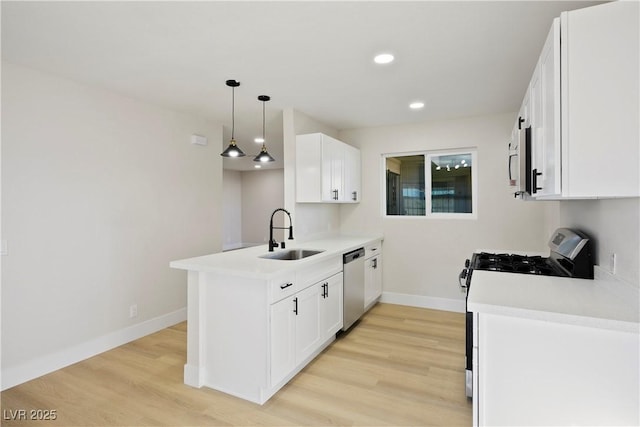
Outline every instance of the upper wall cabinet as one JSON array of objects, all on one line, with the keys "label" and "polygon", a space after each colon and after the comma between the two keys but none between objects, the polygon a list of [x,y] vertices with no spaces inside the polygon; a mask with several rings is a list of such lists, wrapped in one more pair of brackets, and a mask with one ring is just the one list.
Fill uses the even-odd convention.
[{"label": "upper wall cabinet", "polygon": [[320,133],[298,135],[296,139],[296,202],[356,203],[360,201],[361,181],[360,150],[331,137]]},{"label": "upper wall cabinet", "polygon": [[563,13],[554,21],[533,74],[519,116],[531,133],[528,150],[528,165],[525,172],[530,183],[530,195],[537,199],[639,197],[640,193],[639,157],[640,153],[639,66],[639,6],[637,2],[614,2]]}]

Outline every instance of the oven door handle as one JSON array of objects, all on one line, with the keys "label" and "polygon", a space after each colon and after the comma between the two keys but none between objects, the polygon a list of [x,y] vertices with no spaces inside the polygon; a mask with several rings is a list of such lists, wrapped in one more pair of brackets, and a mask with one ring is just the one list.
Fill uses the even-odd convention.
[{"label": "oven door handle", "polygon": [[467,269],[463,269],[459,275],[459,285],[460,287],[462,292],[466,292],[468,288],[466,281],[468,275],[468,271]]}]

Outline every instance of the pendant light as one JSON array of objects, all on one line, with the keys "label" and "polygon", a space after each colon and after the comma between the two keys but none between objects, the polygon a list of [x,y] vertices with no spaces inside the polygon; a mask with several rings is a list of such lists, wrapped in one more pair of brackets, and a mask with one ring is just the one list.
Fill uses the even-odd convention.
[{"label": "pendant light", "polygon": [[261,151],[252,161],[259,162],[272,162],[276,160],[267,152],[265,142],[266,141],[265,134],[265,103],[270,100],[270,97],[266,95],[260,95],[257,99],[263,103],[263,126],[262,137],[263,143]]},{"label": "pendant light", "polygon": [[221,153],[221,156],[226,157],[242,157],[246,154],[237,146],[234,138],[235,114],[235,88],[241,85],[239,81],[233,80],[227,80],[226,85],[232,88],[232,130],[231,139],[229,145],[226,150]]}]

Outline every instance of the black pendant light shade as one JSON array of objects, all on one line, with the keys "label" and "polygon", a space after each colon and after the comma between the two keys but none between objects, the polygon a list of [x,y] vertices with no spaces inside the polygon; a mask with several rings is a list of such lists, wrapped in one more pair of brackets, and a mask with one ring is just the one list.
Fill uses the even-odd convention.
[{"label": "black pendant light shade", "polygon": [[265,103],[270,100],[270,97],[266,95],[260,95],[257,99],[263,103],[263,129],[262,136],[263,144],[260,153],[252,160],[255,162],[272,162],[276,160],[268,153],[266,148],[265,141],[266,141],[265,134]]},{"label": "black pendant light shade", "polygon": [[221,154],[221,156],[226,157],[242,157],[246,155],[237,145],[234,137],[235,123],[235,88],[241,85],[239,81],[233,80],[227,80],[226,85],[232,88],[232,133],[230,142],[228,147]]}]

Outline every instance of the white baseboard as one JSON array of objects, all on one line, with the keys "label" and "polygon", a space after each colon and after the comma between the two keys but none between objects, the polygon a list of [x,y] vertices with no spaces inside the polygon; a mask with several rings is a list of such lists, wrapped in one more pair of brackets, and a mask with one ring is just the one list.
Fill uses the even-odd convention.
[{"label": "white baseboard", "polygon": [[383,292],[379,302],[417,307],[462,313],[466,312],[465,299],[455,299],[435,297],[389,292]]},{"label": "white baseboard", "polygon": [[163,329],[181,322],[187,320],[187,309],[183,308],[173,312],[112,332],[66,349],[25,362],[13,367],[3,368],[1,375],[1,387],[2,391],[89,358],[127,343]]}]

